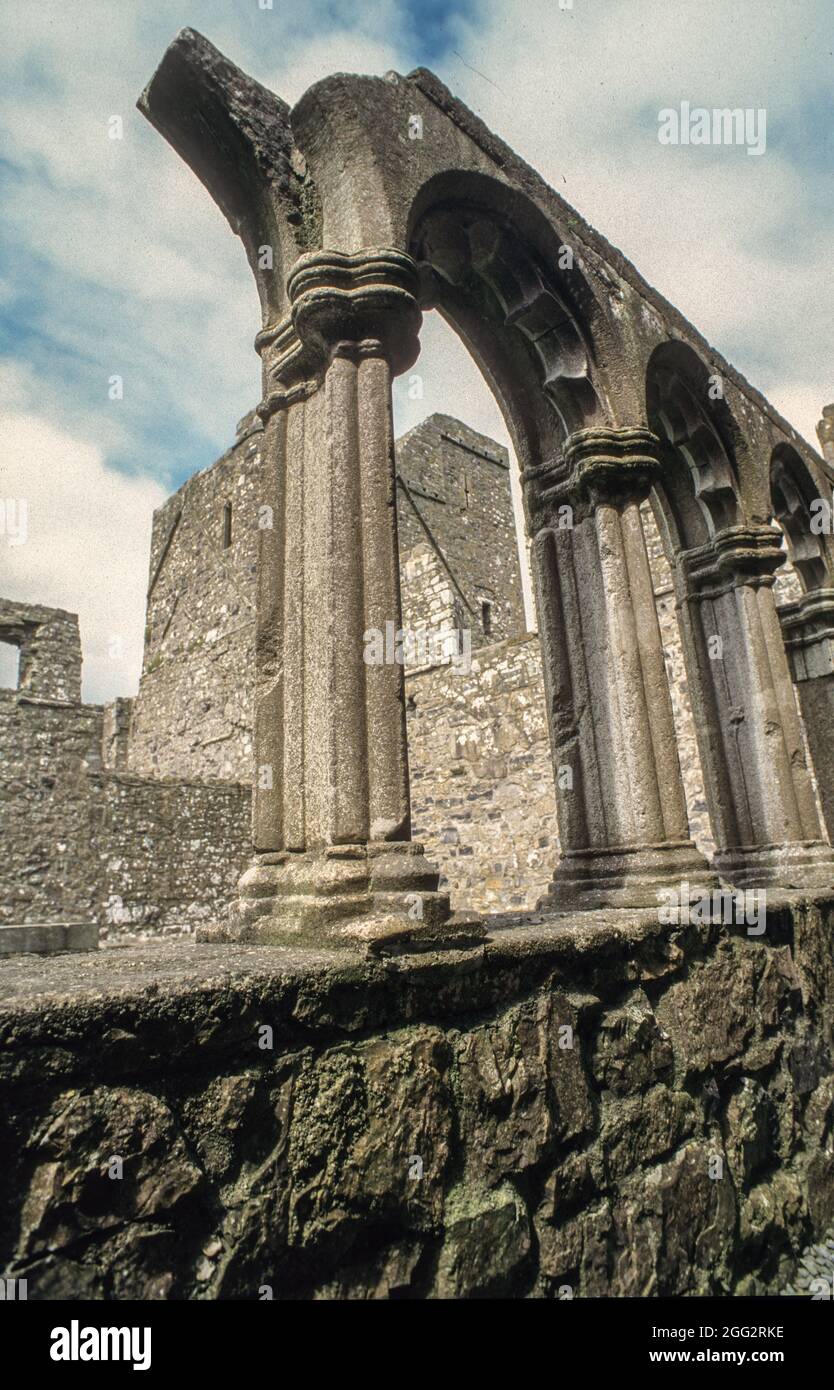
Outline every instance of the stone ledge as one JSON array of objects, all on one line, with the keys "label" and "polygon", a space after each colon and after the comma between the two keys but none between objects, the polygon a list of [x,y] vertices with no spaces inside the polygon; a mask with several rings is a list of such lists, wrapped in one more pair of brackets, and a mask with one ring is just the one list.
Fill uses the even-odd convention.
[{"label": "stone ledge", "polygon": [[834,902],[796,896],[769,904],[767,936],[748,938],[742,928],[712,925],[664,926],[643,912],[551,914],[537,913],[488,919],[490,938],[476,949],[435,951],[397,957],[372,958],[345,949],[337,953],[276,947],[194,943],[192,939],[113,946],[83,957],[19,957],[5,961],[0,978],[0,1077],[21,1082],[38,1079],[115,1075],[133,1071],[178,1070],[215,1064],[217,1057],[255,1047],[258,1026],[271,1024],[277,1051],[332,1039],[350,1039],[415,1022],[438,1022],[457,1027],[475,1014],[511,1003],[545,984],[609,998],[640,981],[671,981],[693,959],[712,949],[722,935],[740,937],[751,951],[786,944],[813,907],[822,910],[826,922],[834,921]]},{"label": "stone ledge", "polygon": [[44,923],[0,924],[0,955],[47,954],[97,950],[99,942],[99,928],[95,922],[77,922],[73,923]]}]

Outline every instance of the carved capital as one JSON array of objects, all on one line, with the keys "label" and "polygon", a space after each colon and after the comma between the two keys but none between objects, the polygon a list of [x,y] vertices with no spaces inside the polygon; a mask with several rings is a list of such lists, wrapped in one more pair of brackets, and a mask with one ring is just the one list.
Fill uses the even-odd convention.
[{"label": "carved capital", "polygon": [[587,496],[592,505],[607,504],[628,504],[642,501],[648,494],[654,481],[661,469],[660,443],[654,432],[641,428],[612,429],[606,428],[593,428],[574,433],[566,442],[565,457],[569,467],[574,490]]},{"label": "carved capital", "polygon": [[778,612],[794,680],[800,681],[834,673],[834,589],[818,589],[807,592],[799,599],[779,607]]},{"label": "carved capital", "polygon": [[684,580],[686,596],[698,598],[715,597],[741,585],[773,585],[775,572],[786,562],[780,533],[769,526],[759,527],[729,527],[717,533],[704,545],[681,553],[676,560]]},{"label": "carved capital", "polygon": [[353,254],[330,251],[309,252],[297,260],[286,282],[291,311],[282,321],[259,332],[255,347],[263,359],[267,389],[258,412],[263,420],[275,410],[317,390],[334,356],[385,356],[394,375],[408,369],[418,357],[420,320],[418,269],[411,257],[394,249],[376,248]]},{"label": "carved capital", "polygon": [[596,427],[575,432],[568,437],[561,452],[554,460],[524,470],[522,477],[533,534],[543,526],[559,524],[559,509],[569,505],[587,514],[600,505],[624,506],[644,500],[661,469],[660,441],[654,433],[641,427],[621,428]]}]

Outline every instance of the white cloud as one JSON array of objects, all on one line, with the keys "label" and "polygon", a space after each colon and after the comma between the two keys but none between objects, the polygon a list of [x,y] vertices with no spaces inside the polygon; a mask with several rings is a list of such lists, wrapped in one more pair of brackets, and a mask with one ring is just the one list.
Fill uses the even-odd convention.
[{"label": "white cloud", "polygon": [[73,436],[32,415],[8,413],[0,421],[0,497],[26,501],[26,543],[11,545],[8,536],[0,536],[3,569],[2,596],[78,612],[84,657],[84,697],[96,703],[136,691],[140,670],[152,511],[164,501],[165,489],[151,478],[129,478],[108,467],[98,446]]}]

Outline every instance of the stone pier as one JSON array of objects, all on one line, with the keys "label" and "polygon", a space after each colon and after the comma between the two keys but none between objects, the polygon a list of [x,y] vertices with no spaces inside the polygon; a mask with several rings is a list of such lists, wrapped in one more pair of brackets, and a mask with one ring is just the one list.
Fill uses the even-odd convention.
[{"label": "stone pier", "polygon": [[639,507],[658,468],[658,442],[648,430],[599,430],[572,435],[556,465],[526,470],[524,477],[534,565],[546,694],[559,808],[561,854],[546,903],[581,908],[653,906],[660,890],[686,881],[711,888],[718,880],[690,837],[668,684]]}]

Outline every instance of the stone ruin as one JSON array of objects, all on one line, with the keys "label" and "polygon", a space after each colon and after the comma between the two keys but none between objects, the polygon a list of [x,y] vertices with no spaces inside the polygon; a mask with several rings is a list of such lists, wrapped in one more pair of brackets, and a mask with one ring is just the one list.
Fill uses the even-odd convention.
[{"label": "stone ruin", "polygon": [[[802,1250],[834,1217],[834,961],[834,861],[829,764],[834,594],[830,513],[832,408],[823,413],[821,458],[634,268],[427,71],[373,78],[336,75],[314,85],[291,110],[188,29],[171,44],[139,107],[197,173],[243,242],[262,300],[259,507],[254,626],[252,854],[226,917],[197,926],[196,941],[138,944],[78,957],[18,957],[4,965],[0,1060],[12,1100],[3,1117],[8,1178],[0,1212],[0,1242],[12,1277],[26,1270],[33,1296],[150,1297],[423,1297],[744,1294],[778,1291]],[[498,398],[519,458],[533,574],[559,845],[536,910],[493,915],[455,905],[412,831],[404,666],[364,660],[364,635],[402,622],[390,381],[415,363],[422,309],[437,308],[460,334]],[[710,836],[693,839],[660,620],[673,607]],[[667,565],[672,605],[659,602],[651,534]],[[100,1154],[124,1155],[125,1182],[109,1183]],[[777,607],[777,576],[789,573],[793,597]]]}]

